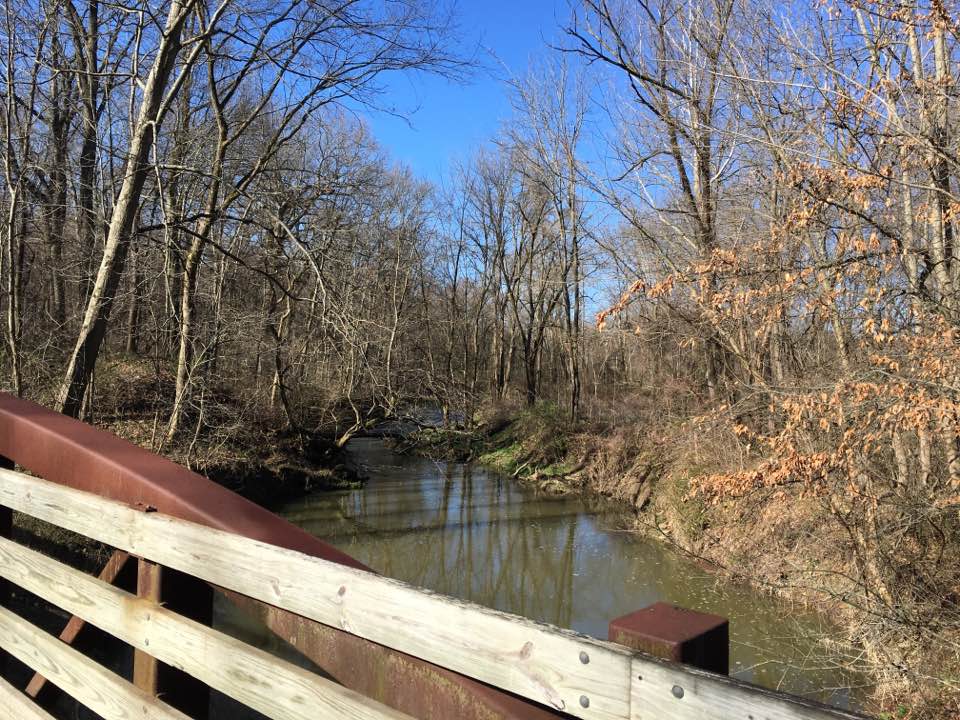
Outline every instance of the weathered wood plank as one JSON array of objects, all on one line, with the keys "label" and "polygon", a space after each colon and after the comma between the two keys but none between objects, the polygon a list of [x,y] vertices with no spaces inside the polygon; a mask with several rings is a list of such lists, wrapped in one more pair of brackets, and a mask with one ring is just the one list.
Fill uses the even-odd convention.
[{"label": "weathered wood plank", "polygon": [[37,628],[8,610],[0,608],[0,646],[13,656],[40,673],[50,682],[107,720],[129,720],[134,717],[140,720],[190,720],[188,717],[141,691],[128,682],[59,640]]},{"label": "weathered wood plank", "polygon": [[20,720],[54,720],[54,718],[35,703],[26,695],[20,692],[0,677],[0,716]]},{"label": "weathered wood plank", "polygon": [[[623,720],[629,717],[631,653],[626,648],[426,591],[392,580],[250,539],[154,513],[148,513],[86,493],[10,471],[0,472],[0,502],[30,515],[240,593],[421,658],[588,720]],[[589,662],[580,660],[585,652]]]},{"label": "weathered wood plank", "polygon": [[138,597],[3,538],[0,542],[0,576],[80,617],[145,653],[149,653],[161,661],[191,675],[275,720],[314,720],[319,717],[347,717],[357,720],[402,720],[408,717],[333,682],[168,610],[149,599]]},{"label": "weathered wood plank", "polygon": [[862,715],[844,712],[821,705],[771,691],[730,678],[720,676],[690,667],[638,656],[634,661],[631,720],[660,720],[664,718],[707,720],[836,720],[840,718],[861,719]]},{"label": "weathered wood plank", "polygon": [[[129,554],[122,551],[115,551],[104,566],[98,577],[105,582],[112,584],[130,558]],[[76,616],[72,616],[64,627],[58,638],[67,644],[72,645],[85,625],[84,621]],[[34,699],[38,697],[46,683],[46,679],[36,672],[25,690],[25,694]]]}]

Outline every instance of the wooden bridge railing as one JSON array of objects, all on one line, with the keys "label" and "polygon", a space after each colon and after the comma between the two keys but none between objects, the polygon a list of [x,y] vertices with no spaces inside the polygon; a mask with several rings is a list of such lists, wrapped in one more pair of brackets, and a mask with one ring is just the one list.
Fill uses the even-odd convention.
[{"label": "wooden bridge railing", "polygon": [[[0,504],[227,590],[420,658],[579,718],[594,720],[684,719],[725,720],[824,720],[859,716],[647,656],[616,645],[415,588],[398,581],[242,536],[131,506],[9,470],[0,470]],[[274,720],[332,718],[398,718],[407,716],[333,682],[176,613],[147,597],[138,597],[5,538],[0,538],[0,577],[52,603],[165,664],[179,669]],[[181,720],[187,716],[5,608],[0,608],[0,647],[105,719],[132,717]],[[50,718],[45,712],[7,682],[0,682],[0,708],[10,709],[3,717]]]}]

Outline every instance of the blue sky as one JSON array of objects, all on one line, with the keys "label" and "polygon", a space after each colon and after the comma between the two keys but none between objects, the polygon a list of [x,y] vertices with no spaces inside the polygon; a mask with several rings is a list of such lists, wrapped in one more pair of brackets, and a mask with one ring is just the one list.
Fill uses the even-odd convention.
[{"label": "blue sky", "polygon": [[477,70],[471,80],[464,85],[426,74],[400,73],[386,78],[386,92],[379,100],[380,105],[393,108],[406,119],[381,112],[368,113],[367,118],[375,137],[394,159],[411,167],[418,176],[438,183],[453,160],[468,158],[478,146],[489,140],[510,114],[510,101],[502,79],[511,74],[522,77],[531,58],[547,52],[546,44],[559,41],[562,26],[568,18],[570,4],[565,0],[458,0],[460,32],[465,49],[480,47],[478,55],[486,67]]}]

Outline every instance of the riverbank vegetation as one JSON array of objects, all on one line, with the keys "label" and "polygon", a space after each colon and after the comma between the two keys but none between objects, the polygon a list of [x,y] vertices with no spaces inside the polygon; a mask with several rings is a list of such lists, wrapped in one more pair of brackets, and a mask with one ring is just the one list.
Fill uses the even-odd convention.
[{"label": "riverbank vegetation", "polygon": [[948,717],[960,711],[960,141],[957,130],[960,16],[952,4],[911,2],[763,3],[741,0],[570,3],[552,42],[528,72],[505,83],[515,109],[498,134],[454,167],[441,188],[392,161],[364,123],[387,73],[421,71],[462,79],[472,64],[451,12],[434,3],[194,2],[114,4],[7,1],[2,18],[2,213],[0,266],[4,389],[100,424],[225,480],[279,477],[306,488],[349,439],[378,422],[430,406],[456,434],[432,439],[550,487],[581,487],[620,498],[636,507],[640,524],[755,581],[841,609],[849,631],[850,661],[879,679],[876,708],[913,717]]}]

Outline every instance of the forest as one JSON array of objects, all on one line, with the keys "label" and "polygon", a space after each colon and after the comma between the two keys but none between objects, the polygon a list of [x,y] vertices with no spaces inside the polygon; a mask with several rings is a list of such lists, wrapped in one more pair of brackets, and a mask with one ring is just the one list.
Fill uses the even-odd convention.
[{"label": "forest", "polygon": [[1,389],[96,424],[211,475],[263,456],[265,444],[301,455],[320,441],[336,450],[374,424],[437,408],[451,436],[489,435],[510,424],[521,449],[513,468],[561,486],[610,495],[636,508],[638,526],[776,593],[829,609],[842,619],[849,663],[877,679],[873,710],[895,717],[955,718],[960,706],[960,10],[947,0],[801,0],[773,5],[753,0],[571,0],[527,72],[503,80],[513,113],[472,156],[455,161],[442,184],[419,177],[381,147],[363,113],[375,111],[385,77],[424,72],[464,83],[487,67],[458,22],[457,7],[422,0],[5,0],[0,24],[2,165],[0,243]]}]

